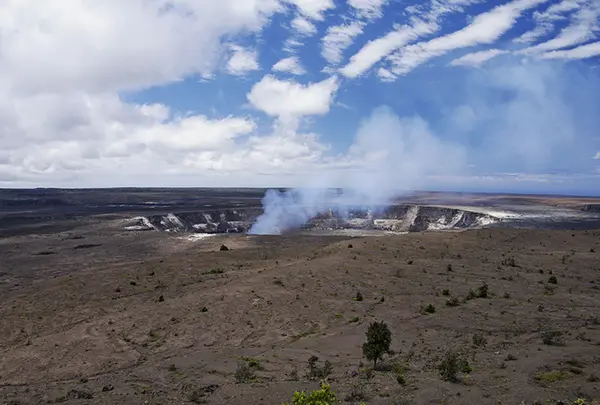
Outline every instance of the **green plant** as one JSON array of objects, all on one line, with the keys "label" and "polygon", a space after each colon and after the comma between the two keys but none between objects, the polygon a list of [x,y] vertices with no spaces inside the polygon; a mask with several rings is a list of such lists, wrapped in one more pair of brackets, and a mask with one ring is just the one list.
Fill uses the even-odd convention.
[{"label": "green plant", "polygon": [[397,363],[394,368],[394,372],[395,374],[396,380],[399,384],[403,386],[406,385],[405,370],[404,366],[401,364]]},{"label": "green plant", "polygon": [[332,363],[326,360],[321,368],[317,363],[319,361],[318,357],[313,355],[309,358],[308,363],[308,373],[307,375],[309,379],[324,379],[328,377],[332,373],[333,369]]},{"label": "green plant", "polygon": [[421,313],[426,314],[431,314],[435,313],[436,309],[432,304],[429,304],[424,307],[421,308]]},{"label": "green plant", "polygon": [[215,268],[210,270],[202,273],[203,275],[207,275],[222,274],[223,272],[223,270],[219,268]]},{"label": "green plant", "polygon": [[358,301],[363,301],[363,297],[361,293],[359,292],[357,292],[356,295],[355,300]]},{"label": "green plant", "polygon": [[564,344],[563,337],[563,332],[554,330],[546,330],[541,332],[541,336],[542,340],[545,345],[553,345],[557,346],[562,345]]},{"label": "green plant", "polygon": [[487,344],[487,340],[483,335],[479,334],[474,334],[472,340],[473,340],[473,344],[478,347],[482,347],[486,345]]},{"label": "green plant", "polygon": [[441,363],[439,364],[438,369],[443,380],[451,382],[459,382],[458,373],[461,372],[467,374],[472,373],[472,368],[466,359],[462,358],[458,353],[453,351],[448,351],[445,356]]},{"label": "green plant", "polygon": [[450,291],[449,289],[445,289],[443,290],[442,291],[442,295],[445,296],[450,296]]},{"label": "green plant", "polygon": [[239,362],[236,370],[234,374],[235,382],[239,384],[240,383],[246,383],[254,379],[255,379],[255,375],[254,370],[247,362],[243,361]]},{"label": "green plant", "polygon": [[458,298],[454,297],[452,297],[446,301],[446,306],[451,307],[456,307],[460,305]]},{"label": "green plant", "polygon": [[330,405],[339,402],[334,392],[330,388],[330,384],[322,383],[320,389],[314,390],[308,394],[304,391],[300,392],[296,391],[293,395],[291,404],[289,403],[284,403],[281,405]]},{"label": "green plant", "polygon": [[374,322],[370,324],[366,333],[367,340],[362,347],[363,353],[367,360],[373,361],[374,367],[375,369],[377,365],[377,361],[381,359],[384,354],[389,353],[391,342],[391,332],[386,324],[382,321],[380,322]]}]

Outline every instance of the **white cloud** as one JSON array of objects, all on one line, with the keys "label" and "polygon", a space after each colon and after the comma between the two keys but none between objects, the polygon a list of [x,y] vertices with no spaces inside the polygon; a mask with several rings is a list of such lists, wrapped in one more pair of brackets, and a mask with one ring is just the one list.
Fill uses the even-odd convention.
[{"label": "white cloud", "polygon": [[330,64],[336,64],[341,62],[343,55],[343,51],[351,45],[355,38],[362,33],[364,24],[359,21],[350,22],[352,23],[329,27],[326,35],[322,40],[322,55]]},{"label": "white cloud", "polygon": [[279,60],[272,68],[273,71],[285,72],[290,73],[296,75],[302,75],[306,73],[306,71],[300,62],[298,56],[292,56]]},{"label": "white cloud", "polygon": [[600,55],[600,42],[595,42],[577,47],[572,49],[566,50],[551,51],[543,54],[540,56],[545,59],[585,59]]},{"label": "white cloud", "polygon": [[507,53],[508,52],[504,50],[494,49],[476,52],[465,55],[452,61],[449,65],[456,66],[478,66],[491,59],[502,54]]},{"label": "white cloud", "polygon": [[267,75],[259,82],[254,85],[247,97],[252,106],[264,112],[268,115],[285,119],[310,115],[323,115],[328,113],[335,94],[338,88],[338,80],[334,77],[324,80],[320,82],[303,85],[291,80],[280,80],[271,75]]},{"label": "white cloud", "polygon": [[595,155],[594,159],[600,159],[600,151]]},{"label": "white cloud", "polygon": [[231,45],[230,48],[233,53],[226,66],[228,73],[232,75],[244,75],[251,71],[255,71],[260,69],[258,62],[258,53],[254,50],[249,50],[236,45]]},{"label": "white cloud", "polygon": [[3,39],[3,45],[0,49],[1,81],[9,81],[14,92],[61,92],[67,90],[96,91],[114,91],[136,89],[170,82],[191,74],[207,74],[214,70],[221,50],[220,39],[222,35],[259,30],[280,7],[278,0],[233,0],[192,2],[187,0],[156,0],[151,2],[143,0],[105,0],[98,2],[21,0],[4,2],[0,19],[0,35]]},{"label": "white cloud", "polygon": [[380,79],[385,82],[389,82],[393,81],[397,78],[396,77],[393,73],[388,70],[384,68],[379,68],[377,72],[377,74]]},{"label": "white cloud", "polygon": [[553,28],[556,22],[566,18],[562,14],[578,9],[586,0],[562,0],[561,2],[550,5],[545,11],[541,12],[537,11],[533,13],[533,18],[537,25],[531,30],[524,33],[515,39],[514,42],[519,43],[531,43],[535,41],[539,38],[549,33]]},{"label": "white cloud", "polygon": [[310,19],[321,21],[324,18],[323,13],[326,11],[335,7],[333,0],[283,0],[286,2],[295,5],[298,9],[301,14]]},{"label": "white cloud", "polygon": [[391,55],[389,59],[392,64],[391,72],[398,75],[406,74],[416,67],[430,59],[447,53],[453,50],[473,46],[479,44],[490,44],[499,38],[512,27],[523,11],[542,3],[547,0],[517,0],[496,7],[488,12],[476,16],[470,24],[461,30],[423,42],[407,46],[395,54]]},{"label": "white cloud", "polygon": [[418,38],[420,36],[433,33],[437,30],[437,25],[429,23],[420,22],[412,26],[405,26],[382,37],[370,41],[359,50],[359,52],[352,56],[349,63],[340,70],[343,75],[350,78],[355,78],[361,75],[369,69],[376,63],[395,50]]},{"label": "white cloud", "polygon": [[533,53],[544,52],[561,49],[581,44],[595,37],[593,31],[598,29],[598,19],[600,16],[600,3],[592,3],[582,7],[576,12],[568,26],[561,30],[559,34],[553,38],[547,41],[519,51],[523,53]]},{"label": "white cloud", "polygon": [[314,35],[317,31],[316,26],[311,22],[305,18],[300,16],[298,16],[292,20],[291,25],[294,30],[300,34],[305,36],[309,36]]},{"label": "white cloud", "polygon": [[382,10],[383,6],[389,1],[387,0],[348,0],[348,4],[352,7],[356,9],[359,16],[364,18],[371,19],[379,18],[383,15]]},{"label": "white cloud", "polygon": [[[367,42],[356,54],[352,56],[349,63],[339,71],[348,78],[356,78],[364,73],[378,62],[393,52],[406,45],[417,40],[421,37],[436,33],[440,28],[439,23],[446,14],[462,11],[464,7],[482,1],[480,0],[435,0],[425,6],[422,4],[406,7],[405,11],[413,16],[409,20],[410,24],[395,29],[382,37]],[[360,10],[367,10],[368,17],[377,17],[378,13],[373,14],[370,10],[379,10],[388,1],[368,0],[354,0],[352,4]]]}]

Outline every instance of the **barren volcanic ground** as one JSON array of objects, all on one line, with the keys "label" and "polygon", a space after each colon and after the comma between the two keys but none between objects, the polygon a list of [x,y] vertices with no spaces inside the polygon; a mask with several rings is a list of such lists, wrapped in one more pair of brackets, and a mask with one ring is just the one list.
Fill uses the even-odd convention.
[{"label": "barren volcanic ground", "polygon": [[[328,380],[342,403],[391,404],[526,404],[600,398],[600,230],[551,230],[496,228],[445,232],[414,232],[402,235],[358,237],[292,233],[281,236],[251,236],[243,234],[220,234],[194,239],[187,233],[123,230],[121,216],[85,212],[58,220],[54,211],[47,214],[43,228],[30,219],[27,231],[16,222],[6,222],[0,248],[0,403],[14,404],[61,403],[86,404],[279,404],[290,400],[294,391],[317,389],[319,382],[307,376],[309,358],[316,355],[318,372],[326,360],[332,364]],[[392,332],[392,351],[375,371],[361,354],[370,321],[385,321]],[[457,371],[455,382],[445,381],[437,368],[451,350],[472,368]],[[34,218],[33,210],[19,208],[21,218]]]}]

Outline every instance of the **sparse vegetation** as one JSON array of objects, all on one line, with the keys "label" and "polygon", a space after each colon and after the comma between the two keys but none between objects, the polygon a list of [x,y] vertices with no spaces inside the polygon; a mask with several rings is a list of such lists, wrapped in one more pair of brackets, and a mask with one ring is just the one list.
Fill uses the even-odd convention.
[{"label": "sparse vegetation", "polygon": [[474,334],[472,338],[473,344],[478,347],[482,347],[486,346],[487,342],[487,340],[483,335],[479,334]]},{"label": "sparse vegetation", "polygon": [[450,296],[450,290],[446,288],[447,289],[442,290],[442,295],[445,296]]},{"label": "sparse vegetation", "polygon": [[325,383],[322,383],[321,388],[313,391],[309,394],[303,391],[298,393],[298,391],[293,394],[293,398],[291,403],[284,403],[281,405],[331,405],[339,402],[334,392],[331,390],[329,385]]},{"label": "sparse vegetation", "polygon": [[458,373],[463,373],[468,374],[472,372],[472,368],[466,359],[460,356],[458,352],[452,351],[446,353],[444,358],[439,365],[438,369],[443,380],[451,382],[459,382]]},{"label": "sparse vegetation", "polygon": [[421,308],[421,313],[424,314],[432,314],[436,312],[436,307],[431,304],[429,304]]},{"label": "sparse vegetation", "polygon": [[538,382],[544,384],[549,384],[569,379],[572,375],[570,372],[562,370],[551,370],[553,371],[539,372],[535,374],[534,379]]},{"label": "sparse vegetation", "polygon": [[549,345],[560,346],[564,344],[563,336],[563,332],[555,330],[546,330],[541,332],[541,336],[542,340],[545,345]]},{"label": "sparse vegetation", "polygon": [[456,307],[460,305],[458,298],[454,297],[452,297],[446,301],[446,306],[451,307]]},{"label": "sparse vegetation", "polygon": [[213,268],[213,269],[203,272],[202,275],[211,275],[222,274],[223,272],[223,270],[219,268]]},{"label": "sparse vegetation", "polygon": [[556,286],[557,282],[557,277],[555,276],[550,276],[548,280],[548,284],[555,284]]},{"label": "sparse vegetation", "polygon": [[357,292],[355,297],[355,301],[363,301],[363,297],[360,291],[358,292]]},{"label": "sparse vegetation", "polygon": [[333,367],[331,363],[327,360],[322,364],[324,365],[320,367],[317,363],[319,359],[318,357],[313,355],[309,358],[308,363],[308,368],[307,377],[312,380],[319,379],[324,379],[328,377],[333,371]]},{"label": "sparse vegetation", "polygon": [[234,378],[236,383],[240,384],[241,383],[248,383],[256,378],[255,373],[255,368],[251,366],[248,362],[244,361],[239,361],[237,367],[237,368],[234,374]]},{"label": "sparse vegetation", "polygon": [[219,250],[222,251],[229,251],[230,249],[225,245],[221,245]]},{"label": "sparse vegetation", "polygon": [[389,353],[391,342],[391,332],[386,324],[382,321],[380,322],[374,322],[370,324],[366,333],[367,341],[362,345],[363,354],[367,360],[372,361],[375,369],[377,366],[377,361],[381,359],[383,355]]}]

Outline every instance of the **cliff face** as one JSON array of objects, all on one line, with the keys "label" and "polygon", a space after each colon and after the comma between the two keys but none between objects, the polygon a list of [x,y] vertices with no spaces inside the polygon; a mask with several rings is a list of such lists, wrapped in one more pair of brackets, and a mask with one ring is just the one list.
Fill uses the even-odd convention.
[{"label": "cliff face", "polygon": [[598,213],[600,213],[600,204],[587,204],[582,206],[581,210],[585,212]]},{"label": "cliff face", "polygon": [[[442,207],[411,205],[397,205],[378,211],[354,210],[343,216],[334,211],[322,213],[308,221],[301,229],[308,230],[318,230],[322,231],[348,229],[380,230],[398,232],[412,232],[459,229],[485,226],[501,221],[489,215],[458,209]],[[261,213],[261,209],[253,209],[243,210],[221,210],[197,212],[181,212],[132,218],[126,225],[125,229],[134,231],[153,230],[171,232],[224,233],[243,233],[248,231],[256,219]]]}]

